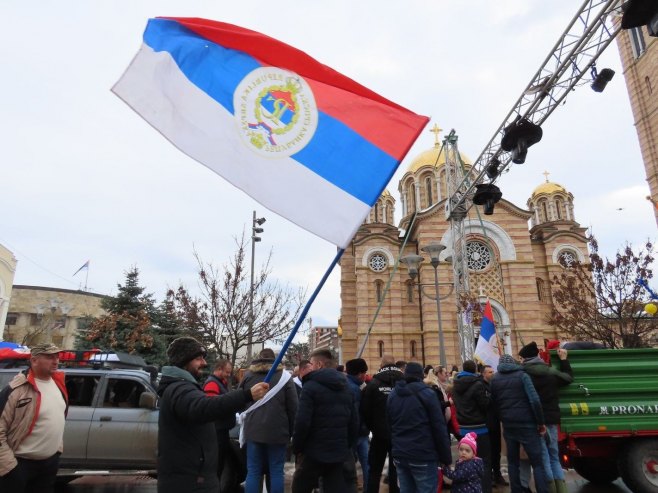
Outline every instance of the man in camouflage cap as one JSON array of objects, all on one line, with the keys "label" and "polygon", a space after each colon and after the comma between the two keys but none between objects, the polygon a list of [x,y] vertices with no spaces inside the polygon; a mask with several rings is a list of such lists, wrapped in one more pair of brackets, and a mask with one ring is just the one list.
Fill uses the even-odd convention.
[{"label": "man in camouflage cap", "polygon": [[20,373],[0,393],[0,491],[19,493],[36,491],[45,493],[52,492],[62,450],[65,419],[68,407],[68,397],[64,380],[64,375],[58,368],[60,349],[55,345],[47,343],[36,345],[31,348],[30,368]]}]

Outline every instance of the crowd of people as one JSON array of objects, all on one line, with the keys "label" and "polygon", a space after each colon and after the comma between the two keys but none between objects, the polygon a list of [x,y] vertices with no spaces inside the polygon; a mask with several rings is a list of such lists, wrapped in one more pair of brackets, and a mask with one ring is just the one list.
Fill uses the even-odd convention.
[{"label": "crowd of people", "polygon": [[[279,368],[267,384],[266,377],[276,360],[272,349],[263,349],[234,390],[231,384],[232,368],[230,362],[219,359],[203,385],[199,384],[206,361],[206,347],[191,337],[174,339],[167,351],[169,365],[163,367],[158,389],[160,400],[158,443],[158,493],[189,492],[229,493],[220,482],[232,447],[228,431],[240,422],[240,446],[246,448],[246,493],[262,492],[264,480],[268,493],[283,493],[285,481],[284,466],[290,452],[295,459],[292,493],[357,493],[361,487],[365,493],[378,493],[383,479],[391,493],[434,493],[448,487],[455,493],[490,493],[499,486],[510,487],[512,493],[531,492],[531,473],[537,493],[567,492],[557,449],[557,427],[559,423],[558,388],[571,382],[573,377],[565,349],[557,349],[559,367],[547,365],[534,341],[521,349],[518,361],[509,355],[502,355],[496,369],[464,360],[461,369],[425,366],[415,362],[403,362],[384,354],[378,369],[371,374],[365,360],[356,357],[340,368],[329,350],[316,350],[296,367],[293,375]],[[62,446],[64,422],[68,401],[62,375],[57,369],[57,348],[49,344],[32,348],[31,370],[20,374],[0,394],[0,491],[25,492],[51,492]],[[501,472],[501,429],[506,445],[509,484]],[[458,442],[454,458],[452,442]]]}]

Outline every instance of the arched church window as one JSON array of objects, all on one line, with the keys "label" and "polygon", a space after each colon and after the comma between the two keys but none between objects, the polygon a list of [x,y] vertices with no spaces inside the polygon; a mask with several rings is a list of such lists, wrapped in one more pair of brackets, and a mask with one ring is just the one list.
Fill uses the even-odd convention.
[{"label": "arched church window", "polygon": [[411,182],[408,187],[408,192],[407,196],[408,204],[407,213],[410,213],[416,210],[416,201],[415,186],[413,182]]},{"label": "arched church window", "polygon": [[561,266],[565,268],[569,268],[573,267],[578,260],[578,257],[575,251],[570,250],[566,249],[561,251],[558,257],[558,261]]},{"label": "arched church window", "polygon": [[467,266],[472,271],[483,271],[489,266],[492,260],[492,255],[491,251],[487,245],[480,241],[469,241],[466,246]]},{"label": "arched church window", "polygon": [[540,203],[541,211],[542,212],[544,221],[546,222],[550,220],[548,213],[547,201],[546,200],[542,200]]},{"label": "arched church window", "polygon": [[373,253],[370,257],[368,261],[368,266],[375,272],[383,272],[388,267],[388,262],[386,256],[382,253],[376,252],[378,253]]},{"label": "arched church window", "polygon": [[416,341],[414,340],[413,339],[410,343],[410,350],[411,356],[412,358],[416,358]]},{"label": "arched church window", "polygon": [[380,280],[376,280],[375,283],[376,296],[376,300],[378,303],[382,301],[383,297],[383,282]]},{"label": "arched church window", "polygon": [[407,292],[407,300],[410,304],[414,302],[414,286],[412,281],[408,281],[406,282]]},{"label": "arched church window", "polygon": [[557,220],[561,220],[562,218],[562,212],[563,204],[562,200],[558,199],[555,200],[555,204]]},{"label": "arched church window", "polygon": [[432,178],[429,176],[425,178],[425,184],[427,200],[427,207],[431,206],[433,202],[432,191]]},{"label": "arched church window", "polygon": [[376,202],[374,208],[374,222],[377,223],[379,222],[379,202]]},{"label": "arched church window", "polygon": [[380,340],[377,344],[378,345],[378,349],[379,357],[382,358],[384,354],[384,342]]}]

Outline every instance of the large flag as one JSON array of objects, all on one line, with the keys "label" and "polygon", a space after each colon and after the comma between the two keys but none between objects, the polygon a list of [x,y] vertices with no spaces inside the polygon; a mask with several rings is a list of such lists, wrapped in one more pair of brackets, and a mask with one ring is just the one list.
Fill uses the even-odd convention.
[{"label": "large flag", "polygon": [[342,248],[346,247],[428,120],[392,102],[317,61],[300,50],[260,33],[229,24],[194,18],[155,18],[148,21],[141,48],[113,90],[124,101],[182,151],[220,175],[271,210]]},{"label": "large flag", "polygon": [[499,359],[498,337],[496,333],[491,305],[489,300],[487,300],[483,315],[479,337],[475,351],[475,358],[483,364],[492,366],[495,370],[498,365]]}]

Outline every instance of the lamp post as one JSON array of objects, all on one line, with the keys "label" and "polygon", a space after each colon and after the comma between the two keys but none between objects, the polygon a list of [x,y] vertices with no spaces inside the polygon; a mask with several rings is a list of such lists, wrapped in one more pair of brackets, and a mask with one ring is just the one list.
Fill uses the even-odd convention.
[{"label": "lamp post", "polygon": [[261,238],[256,235],[263,233],[264,230],[260,226],[266,222],[265,217],[257,218],[255,209],[253,212],[251,241],[251,271],[250,275],[249,320],[247,348],[247,358],[250,363],[252,359],[253,330],[254,316],[253,302],[254,296],[254,270],[255,248],[255,243],[261,241]]},{"label": "lamp post", "polygon": [[[435,241],[420,249],[424,252],[430,255],[430,263],[434,270],[434,286],[436,294],[434,298],[427,296],[436,301],[438,324],[439,339],[440,361],[441,366],[446,367],[447,365],[445,350],[440,301],[448,297],[452,292],[452,284],[450,284],[451,288],[450,292],[442,298],[440,294],[439,287],[438,269],[440,262],[439,255],[446,247],[442,244]],[[408,255],[400,258],[400,262],[404,263],[407,267],[409,275],[413,281],[419,274],[420,265],[424,258],[418,255]],[[422,288],[426,285],[419,283],[421,287],[421,292],[425,294]]]}]

